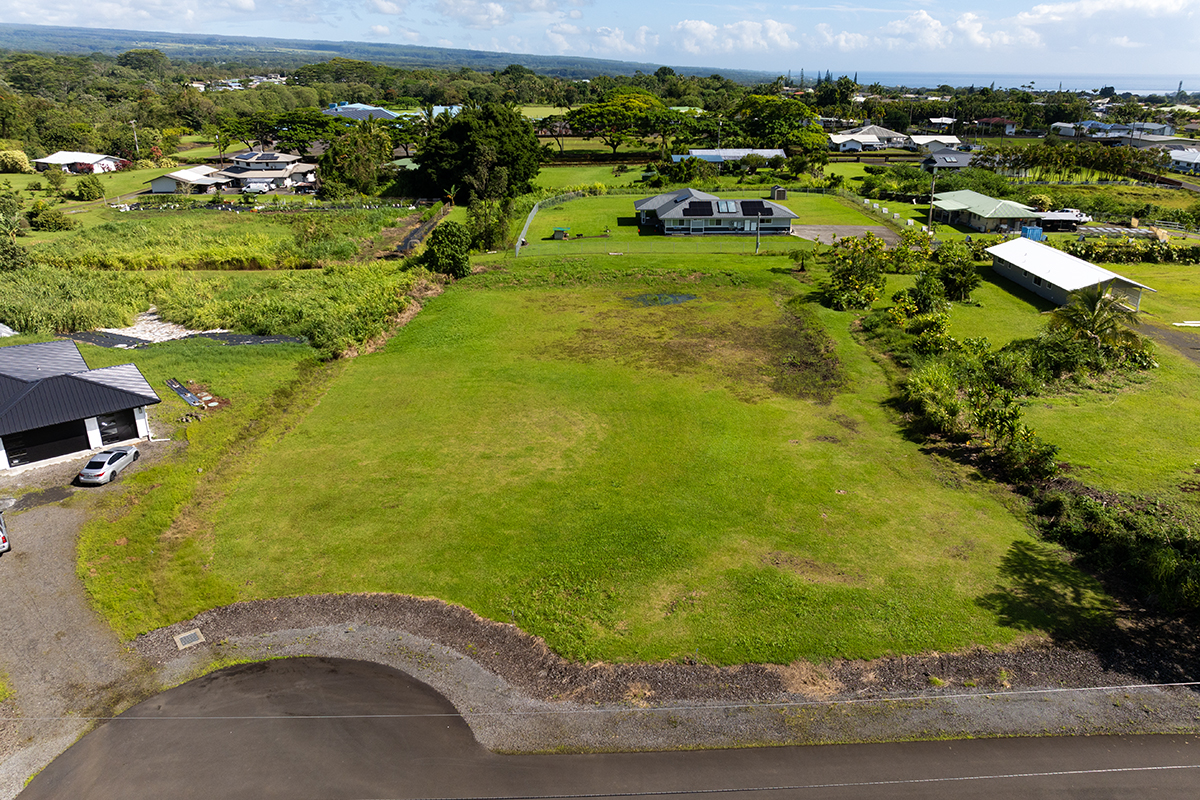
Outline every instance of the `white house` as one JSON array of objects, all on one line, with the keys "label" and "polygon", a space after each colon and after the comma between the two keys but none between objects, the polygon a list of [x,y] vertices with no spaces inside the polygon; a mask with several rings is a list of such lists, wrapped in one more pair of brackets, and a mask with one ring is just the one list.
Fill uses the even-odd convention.
[{"label": "white house", "polygon": [[1103,268],[1044,244],[1020,237],[992,246],[985,251],[993,256],[993,270],[1000,275],[1061,306],[1068,303],[1072,292],[1099,285],[1105,285],[1110,293],[1120,298],[1124,304],[1135,310],[1140,309],[1141,292],[1155,290]]},{"label": "white house", "polygon": [[908,137],[904,134],[876,125],[866,125],[841,131],[840,134],[847,135],[862,134],[875,136],[880,143],[888,147],[903,147],[908,141]]},{"label": "white house", "polygon": [[1200,150],[1184,149],[1186,150],[1174,150],[1169,152],[1170,158],[1170,169],[1173,171],[1192,174],[1200,174]]},{"label": "white house", "polygon": [[317,168],[315,164],[303,163],[300,156],[282,153],[248,151],[232,156],[233,166],[224,169],[212,176],[227,178],[235,187],[245,187],[256,184],[268,188],[286,188],[298,183],[306,182],[312,179]]},{"label": "white house", "polygon": [[216,167],[201,165],[165,174],[148,181],[151,193],[184,194],[217,192],[225,185],[229,184],[231,179],[220,174]]},{"label": "white house", "polygon": [[114,156],[76,151],[59,151],[46,157],[32,160],[38,171],[44,171],[48,169],[55,168],[74,173],[94,173],[111,172],[120,169],[124,160]]},{"label": "white house", "polygon": [[777,157],[786,157],[785,151],[780,149],[726,148],[719,149],[689,149],[688,155],[673,155],[672,160],[676,163],[692,157],[698,158],[707,162],[721,164],[727,162],[737,161],[748,155],[758,155],[766,159]]},{"label": "white house", "polygon": [[912,144],[918,147],[931,150],[956,147],[960,145],[961,141],[958,137],[947,134],[935,134],[933,135],[913,135],[908,138]]},{"label": "white house", "polygon": [[878,137],[872,134],[861,134],[845,133],[843,134],[830,134],[829,138],[832,146],[840,152],[859,152],[869,149],[878,149],[883,145]]}]

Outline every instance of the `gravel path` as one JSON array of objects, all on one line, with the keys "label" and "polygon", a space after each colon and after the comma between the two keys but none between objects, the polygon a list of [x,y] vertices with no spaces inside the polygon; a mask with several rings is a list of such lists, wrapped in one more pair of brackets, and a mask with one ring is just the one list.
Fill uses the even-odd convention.
[{"label": "gravel path", "polygon": [[889,245],[896,245],[900,240],[899,235],[886,226],[809,225],[793,224],[791,228],[791,235],[825,244],[832,244],[835,237],[839,238],[863,236],[868,232],[872,233],[881,238]]}]

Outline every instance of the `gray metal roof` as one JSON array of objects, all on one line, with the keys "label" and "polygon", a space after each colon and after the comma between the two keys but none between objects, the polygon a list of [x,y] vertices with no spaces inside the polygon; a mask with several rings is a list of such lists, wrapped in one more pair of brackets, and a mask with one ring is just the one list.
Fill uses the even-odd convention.
[{"label": "gray metal roof", "polygon": [[288,163],[300,160],[301,156],[291,154],[270,152],[245,151],[231,156],[232,160],[254,163]]},{"label": "gray metal roof", "polygon": [[643,198],[634,202],[635,211],[650,211],[666,206],[672,206],[688,200],[703,200],[714,201],[718,199],[716,195],[689,188],[685,188],[647,198]]},{"label": "gray metal roof", "polygon": [[41,343],[9,346],[0,348],[0,374],[23,381],[37,380],[57,375],[74,373],[89,370],[74,341],[61,340]]},{"label": "gray metal roof", "polygon": [[37,344],[0,347],[0,436],[61,423],[158,403],[160,399],[134,364],[129,364],[89,371],[74,341],[56,341]]},{"label": "gray metal roof", "polygon": [[687,218],[740,219],[779,218],[794,219],[799,216],[782,205],[767,200],[749,199],[733,199],[720,201],[715,197],[711,200],[682,202],[662,211],[657,215],[661,219],[680,219]]}]

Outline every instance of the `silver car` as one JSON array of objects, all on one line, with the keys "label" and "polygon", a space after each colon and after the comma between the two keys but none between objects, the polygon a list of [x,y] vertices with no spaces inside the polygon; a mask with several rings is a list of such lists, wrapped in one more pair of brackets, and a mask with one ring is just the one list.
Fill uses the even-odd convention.
[{"label": "silver car", "polygon": [[112,482],[120,472],[140,458],[140,453],[135,446],[123,446],[109,449],[94,455],[77,477],[77,481],[82,484],[100,484]]},{"label": "silver car", "polygon": [[11,550],[11,544],[7,537],[6,527],[3,514],[4,510],[13,505],[13,500],[0,501],[0,554]]}]

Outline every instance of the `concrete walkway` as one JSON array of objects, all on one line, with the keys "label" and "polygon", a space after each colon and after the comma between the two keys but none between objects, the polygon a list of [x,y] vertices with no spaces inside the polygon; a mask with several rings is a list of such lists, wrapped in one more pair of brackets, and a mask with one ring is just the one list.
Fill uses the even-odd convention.
[{"label": "concrete walkway", "polygon": [[854,237],[863,236],[869,232],[883,239],[889,245],[896,245],[900,240],[899,235],[886,226],[806,225],[792,224],[791,233],[796,236],[823,244],[832,244],[835,238]]}]

